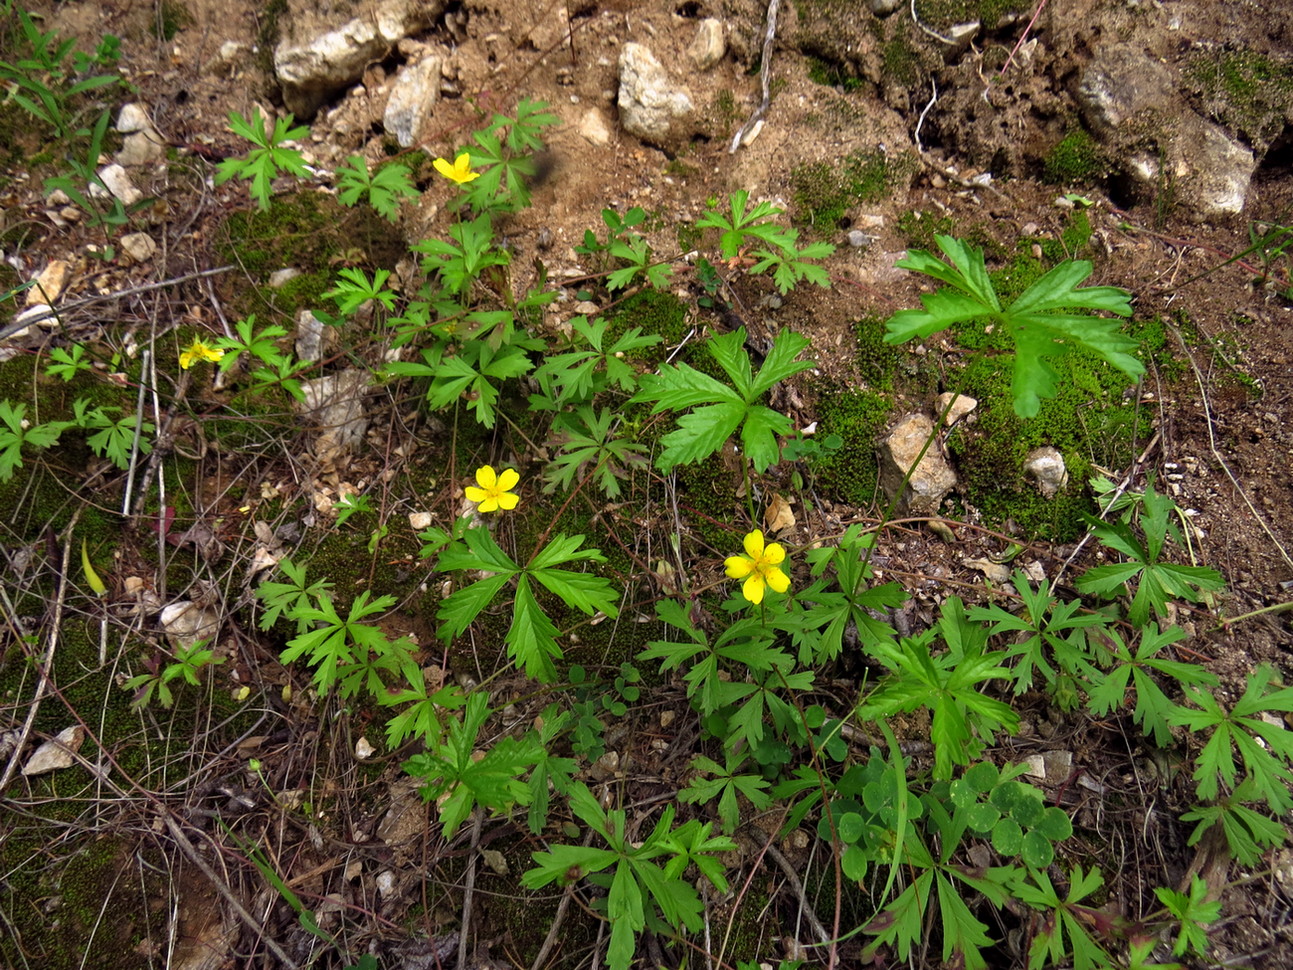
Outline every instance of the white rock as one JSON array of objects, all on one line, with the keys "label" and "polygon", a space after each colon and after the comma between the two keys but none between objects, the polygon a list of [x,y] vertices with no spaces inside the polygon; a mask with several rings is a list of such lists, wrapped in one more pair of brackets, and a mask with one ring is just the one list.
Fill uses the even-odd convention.
[{"label": "white rock", "polygon": [[415,532],[419,532],[430,527],[433,521],[433,517],[431,513],[425,512],[416,512],[408,514],[408,519],[410,526]]},{"label": "white rock", "polygon": [[356,368],[348,368],[342,372],[303,382],[302,387],[306,403],[298,408],[306,411],[308,421],[318,433],[314,443],[315,458],[322,464],[326,464],[351,451],[361,443],[370,419],[364,414],[363,401],[369,382],[369,374]]},{"label": "white rock", "polygon": [[[110,193],[125,205],[131,205],[143,198],[142,192],[136,188],[122,165],[114,163],[99,170],[98,174],[104,185]],[[96,185],[91,185],[91,191],[93,195],[98,188],[101,196],[102,190]]]},{"label": "white rock", "polygon": [[722,22],[714,18],[706,18],[700,21],[695,38],[687,51],[687,55],[697,70],[702,72],[707,71],[720,62],[726,53],[726,38]]},{"label": "white rock", "polygon": [[287,108],[299,117],[310,117],[327,99],[360,79],[366,66],[379,61],[402,39],[429,27],[439,19],[447,4],[447,0],[383,0],[365,9],[363,14],[339,26],[328,27],[320,14],[307,17],[299,12],[286,26],[283,39],[274,50],[274,65]]},{"label": "white rock", "polygon": [[86,736],[84,728],[77,724],[64,729],[54,738],[41,744],[33,753],[22,769],[23,776],[36,776],[72,766],[76,763],[75,753],[81,748]]},{"label": "white rock", "polygon": [[1029,452],[1026,458],[1024,468],[1025,476],[1034,479],[1039,490],[1045,498],[1052,498],[1067,485],[1069,479],[1063,456],[1058,450],[1050,446],[1042,446]]},{"label": "white rock", "polygon": [[303,309],[298,312],[295,346],[296,354],[301,361],[316,362],[322,359],[327,330],[326,325],[307,309]]},{"label": "white rock", "polygon": [[174,646],[178,648],[191,648],[198,640],[212,641],[218,632],[220,616],[213,608],[200,606],[192,601],[184,600],[171,603],[163,608],[160,615],[161,626]]},{"label": "white rock", "polygon": [[[880,485],[891,499],[896,495],[904,476],[915,464],[917,457],[934,430],[933,420],[922,412],[905,415],[880,447]],[[936,441],[915,468],[899,501],[900,510],[917,514],[931,514],[936,512],[942,500],[957,483],[956,474]]]},{"label": "white rock", "polygon": [[153,126],[146,107],[142,104],[134,102],[123,104],[120,110],[116,124],[116,130],[123,134],[151,130]]},{"label": "white rock", "polygon": [[157,243],[147,233],[138,232],[124,235],[119,242],[123,251],[134,263],[148,262],[155,254],[157,249]]},{"label": "white rock", "polygon": [[367,760],[377,751],[366,738],[361,736],[355,744],[355,758],[360,761]]},{"label": "white rock", "polygon": [[154,130],[130,133],[124,137],[122,149],[114,156],[117,164],[128,167],[135,167],[152,164],[161,161],[165,156],[165,143]]},{"label": "white rock", "polygon": [[65,287],[71,266],[68,261],[60,259],[52,259],[36,277],[34,284],[26,292],[25,302],[29,306],[50,303],[57,300]]},{"label": "white rock", "polygon": [[[964,395],[957,395],[947,414],[946,423],[948,427],[954,425],[962,418],[977,408],[977,399]],[[953,396],[950,391],[939,395],[937,399],[937,410],[940,415],[946,410]]]},{"label": "white rock", "polygon": [[428,55],[416,63],[406,65],[399,71],[391,88],[382,122],[387,132],[395,137],[401,147],[408,148],[416,143],[423,126],[439,96],[442,65],[442,57]]},{"label": "white rock", "polygon": [[619,85],[618,101],[621,124],[626,131],[646,142],[661,147],[679,144],[692,134],[695,109],[692,97],[685,87],[672,81],[650,50],[641,44],[627,42],[622,48],[619,59]]},{"label": "white rock", "polygon": [[295,267],[287,267],[275,271],[271,273],[266,284],[273,289],[278,289],[291,280],[301,275],[301,270]]},{"label": "white rock", "polygon": [[892,14],[901,4],[903,0],[869,0],[870,7],[873,13],[882,17]]}]

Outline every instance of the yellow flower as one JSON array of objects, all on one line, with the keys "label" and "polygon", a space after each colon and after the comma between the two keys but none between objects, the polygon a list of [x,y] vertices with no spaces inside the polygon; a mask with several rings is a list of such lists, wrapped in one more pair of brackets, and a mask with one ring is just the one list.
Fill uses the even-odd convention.
[{"label": "yellow flower", "polygon": [[477,503],[479,512],[485,513],[500,510],[510,511],[518,505],[519,497],[510,491],[519,483],[519,473],[513,469],[505,469],[500,476],[491,466],[487,465],[478,469],[474,475],[478,486],[468,486],[465,490],[465,494],[469,501]]},{"label": "yellow flower", "polygon": [[191,345],[180,354],[179,361],[181,368],[185,370],[189,369],[197,363],[205,361],[217,362],[224,356],[224,350],[210,347],[202,341],[195,339]]},{"label": "yellow flower", "polygon": [[457,156],[456,160],[452,163],[443,158],[436,158],[433,163],[436,170],[445,177],[459,184],[468,182],[479,177],[480,173],[471,171],[470,153],[464,152]]},{"label": "yellow flower", "polygon": [[776,593],[784,593],[789,589],[790,579],[780,567],[785,558],[785,549],[776,542],[765,545],[763,532],[756,530],[745,536],[743,543],[746,555],[728,557],[725,562],[726,574],[729,578],[744,579],[742,590],[744,597],[752,604],[760,604],[764,597],[765,587],[771,587]]}]

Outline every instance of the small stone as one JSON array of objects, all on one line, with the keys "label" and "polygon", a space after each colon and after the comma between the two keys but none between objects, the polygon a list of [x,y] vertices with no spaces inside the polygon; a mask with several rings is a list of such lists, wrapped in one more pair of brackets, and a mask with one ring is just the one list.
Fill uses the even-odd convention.
[{"label": "small stone", "polygon": [[427,512],[416,512],[408,514],[408,519],[410,526],[416,533],[429,528],[433,521],[433,517],[431,513]]},{"label": "small stone", "polygon": [[31,306],[55,302],[63,290],[70,270],[70,264],[67,260],[55,259],[49,262],[37,276],[33,285],[27,290],[26,305]]},{"label": "small stone", "polygon": [[1069,478],[1062,454],[1056,449],[1050,446],[1043,446],[1030,451],[1025,460],[1024,471],[1025,476],[1035,479],[1037,486],[1044,498],[1051,499],[1066,486]]},{"label": "small stone", "polygon": [[621,50],[618,66],[620,84],[618,98],[621,124],[627,132],[650,144],[665,147],[685,141],[694,129],[695,106],[690,94],[685,88],[673,82],[652,52],[640,43],[626,43]]},{"label": "small stone", "polygon": [[903,0],[869,0],[869,4],[872,11],[876,16],[885,17],[895,12],[901,4]]},{"label": "small stone", "polygon": [[152,164],[161,161],[165,156],[165,144],[155,131],[139,131],[124,136],[122,149],[114,156],[117,163],[123,166],[136,167]]},{"label": "small stone", "polygon": [[220,619],[218,612],[208,607],[202,607],[192,601],[185,600],[172,603],[163,608],[160,615],[160,623],[167,636],[176,647],[189,649],[199,640],[212,641],[218,631]]},{"label": "small stone", "polygon": [[[143,194],[134,185],[122,165],[113,163],[99,170],[98,175],[103,184],[111,194],[127,206],[132,205],[143,198]],[[90,190],[92,195],[97,193],[101,198],[103,191],[102,187],[92,183]]]},{"label": "small stone", "polygon": [[64,729],[54,738],[41,744],[30,757],[22,769],[22,775],[30,777],[69,767],[76,763],[75,755],[84,742],[86,734],[84,728],[77,724]]},{"label": "small stone", "polygon": [[597,147],[606,147],[611,142],[611,130],[601,110],[597,108],[591,108],[581,116],[578,126],[578,132],[586,141]]},{"label": "small stone", "polygon": [[302,309],[298,314],[295,347],[297,356],[301,361],[316,362],[322,360],[324,343],[327,332],[325,325],[309,309]]},{"label": "small stone", "polygon": [[407,65],[399,71],[392,86],[382,121],[387,132],[394,136],[401,147],[410,148],[416,141],[433,105],[438,101],[441,76],[441,58],[437,56],[427,56],[414,64]]},{"label": "small stone", "polygon": [[357,760],[364,761],[371,757],[377,751],[366,738],[361,736],[355,744],[355,756]]},{"label": "small stone", "polygon": [[686,54],[699,72],[707,71],[721,61],[726,52],[726,40],[722,23],[714,18],[705,18],[699,23],[696,35]]},{"label": "small stone", "polygon": [[939,415],[947,409],[946,425],[950,427],[955,424],[963,417],[975,410],[977,406],[977,400],[971,397],[963,395],[957,395],[949,410],[948,405],[953,396],[950,391],[939,395],[936,402]]},{"label": "small stone", "polygon": [[1071,751],[1063,750],[1043,752],[1042,757],[1045,768],[1045,778],[1047,785],[1058,786],[1067,781],[1072,771],[1073,756]]},{"label": "small stone", "polygon": [[987,580],[994,583],[1001,584],[1007,582],[1010,578],[1011,570],[1006,564],[994,562],[989,559],[966,559],[963,564],[982,573]]},{"label": "small stone", "polygon": [[266,285],[273,289],[279,289],[291,280],[301,275],[301,270],[295,267],[287,267],[275,271],[270,275]]},{"label": "small stone", "polygon": [[[915,464],[917,457],[934,432],[933,419],[922,413],[912,413],[903,417],[886,438],[880,449],[881,467],[880,484],[891,500],[895,496],[905,475]],[[899,502],[902,511],[917,514],[929,514],[936,512],[942,500],[957,483],[956,474],[937,443],[927,450],[924,457],[912,472]]]},{"label": "small stone", "polygon": [[120,241],[121,248],[133,263],[144,263],[151,259],[157,251],[157,244],[147,233],[135,232],[122,237]]},{"label": "small stone", "polygon": [[128,134],[148,130],[153,127],[146,108],[140,103],[131,102],[123,105],[120,110],[116,124],[116,130],[123,134]]},{"label": "small stone", "polygon": [[857,248],[862,248],[867,246],[875,241],[875,237],[869,235],[859,230],[854,229],[848,232],[847,237],[850,246]]},{"label": "small stone", "polygon": [[1040,754],[1031,754],[1024,759],[1023,764],[1025,768],[1025,774],[1031,777],[1042,779],[1046,779],[1046,768],[1044,755]]}]

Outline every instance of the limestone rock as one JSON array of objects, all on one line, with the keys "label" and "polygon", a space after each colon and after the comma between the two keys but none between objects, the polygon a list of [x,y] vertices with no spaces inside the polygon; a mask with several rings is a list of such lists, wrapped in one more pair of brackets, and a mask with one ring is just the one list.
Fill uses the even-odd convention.
[{"label": "limestone rock", "polygon": [[881,17],[885,17],[896,11],[902,2],[902,0],[869,0],[869,4],[873,13]]},{"label": "limestone rock", "polygon": [[[954,402],[952,392],[946,392],[939,395],[936,402],[937,413],[941,415],[947,409],[947,414],[945,423],[948,428],[955,425],[959,420],[975,410],[978,402],[974,398],[964,395],[956,395]],[[952,406],[948,409],[949,402]]]},{"label": "limestone rock", "polygon": [[295,344],[296,354],[301,361],[316,362],[322,360],[325,340],[327,332],[325,325],[309,309],[303,309],[298,313]]},{"label": "limestone rock", "polygon": [[383,117],[383,123],[387,132],[394,136],[401,147],[408,148],[415,144],[422,127],[439,97],[443,61],[440,56],[428,55],[415,63],[406,65],[397,74],[391,89]]},{"label": "limestone rock", "polygon": [[595,107],[587,110],[581,118],[578,125],[578,132],[586,141],[597,147],[605,147],[611,143],[611,130],[601,110]]},{"label": "limestone rock", "polygon": [[714,18],[705,18],[699,22],[696,35],[686,54],[697,70],[702,72],[707,71],[717,64],[726,54],[726,40],[722,22]]},{"label": "limestone rock", "polygon": [[622,48],[619,60],[619,88],[618,101],[621,124],[627,132],[650,144],[663,148],[676,146],[686,140],[693,132],[696,111],[692,97],[686,88],[672,80],[649,49],[638,43],[626,43]]},{"label": "limestone rock", "polygon": [[186,649],[192,647],[198,640],[212,641],[217,634],[220,620],[219,614],[213,607],[203,606],[188,600],[182,600],[167,605],[160,613],[160,623],[168,638],[175,647]]},{"label": "limestone rock", "polygon": [[118,164],[129,167],[149,164],[162,160],[165,156],[165,142],[153,125],[146,106],[133,102],[122,105],[116,124],[116,130],[124,135],[123,146],[115,157]]},{"label": "limestone rock", "polygon": [[367,373],[356,368],[349,369],[302,383],[308,419],[318,431],[314,446],[315,457],[322,464],[326,465],[352,450],[361,442],[370,420],[364,412],[363,399],[369,380]]},{"label": "limestone rock", "polygon": [[151,259],[157,251],[157,244],[148,233],[137,232],[124,235],[120,241],[121,248],[133,263],[144,263]]},{"label": "limestone rock", "polygon": [[368,8],[359,16],[340,24],[329,6],[295,0],[281,19],[283,38],[274,50],[274,65],[287,108],[299,118],[309,118],[329,98],[359,80],[368,64],[379,61],[402,39],[433,24],[444,11],[448,0],[384,0]]},{"label": "limestone rock", "polygon": [[1067,485],[1069,478],[1063,456],[1058,450],[1050,446],[1042,446],[1031,451],[1026,457],[1024,468],[1025,476],[1033,479],[1044,498],[1051,499],[1063,488]]},{"label": "limestone rock", "polygon": [[91,194],[102,198],[104,194],[103,187],[113,196],[127,206],[132,205],[143,198],[143,194],[133,183],[122,165],[114,163],[104,167],[98,171],[99,178],[103,181],[103,186],[92,183],[90,187]]},{"label": "limestone rock", "polygon": [[84,728],[77,724],[64,729],[54,738],[41,744],[33,753],[21,770],[22,775],[30,777],[47,773],[72,766],[76,762],[75,753],[81,748],[86,736]]},{"label": "limestone rock", "polygon": [[[1172,186],[1182,213],[1200,221],[1237,214],[1243,209],[1256,162],[1251,151],[1228,136],[1222,129],[1197,114],[1185,101],[1180,83],[1167,67],[1131,44],[1112,44],[1100,50],[1084,70],[1077,89],[1077,99],[1086,120],[1111,157],[1124,159],[1123,170],[1147,197],[1154,195],[1167,183]],[[1145,149],[1147,139],[1153,146]]]},{"label": "limestone rock", "polygon": [[[896,495],[904,476],[913,466],[926,441],[933,433],[933,420],[922,412],[905,415],[882,444],[880,450],[880,485],[891,499]],[[900,510],[917,514],[931,514],[936,512],[942,500],[957,483],[956,474],[936,441],[915,468],[898,503]]]}]

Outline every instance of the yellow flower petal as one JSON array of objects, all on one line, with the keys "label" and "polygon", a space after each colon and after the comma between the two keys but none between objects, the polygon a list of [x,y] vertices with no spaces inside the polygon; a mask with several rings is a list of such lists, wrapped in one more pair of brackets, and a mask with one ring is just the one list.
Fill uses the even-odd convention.
[{"label": "yellow flower petal", "polygon": [[498,507],[505,511],[510,511],[516,508],[519,503],[519,496],[511,492],[503,491],[497,497],[496,502]]},{"label": "yellow flower petal", "polygon": [[742,589],[743,594],[750,603],[757,605],[762,601],[764,594],[764,588],[765,584],[763,576],[758,573],[753,573],[746,579]]},{"label": "yellow flower petal", "polygon": [[495,511],[499,508],[499,501],[496,496],[490,495],[478,503],[478,511],[484,513]]},{"label": "yellow flower petal", "polygon": [[489,494],[483,489],[473,486],[467,486],[464,490],[466,498],[470,501],[477,503],[485,502]]},{"label": "yellow flower petal", "polygon": [[778,543],[771,543],[766,546],[762,558],[762,562],[773,567],[781,563],[785,558],[785,551],[783,546]]},{"label": "yellow flower petal", "polygon": [[753,560],[758,561],[763,554],[764,550],[764,540],[763,533],[758,529],[747,534],[744,539],[743,545],[748,556]]},{"label": "yellow flower petal", "polygon": [[504,470],[497,478],[497,487],[504,491],[512,490],[520,482],[520,476],[517,470],[508,468]]},{"label": "yellow flower petal", "polygon": [[754,565],[752,561],[746,557],[742,556],[732,556],[725,560],[726,575],[730,578],[737,579],[743,579],[751,574],[754,569]]},{"label": "yellow flower petal", "polygon": [[492,466],[487,465],[479,467],[475,473],[475,479],[479,486],[487,490],[491,490],[497,487],[498,478],[496,473]]},{"label": "yellow flower petal", "polygon": [[768,586],[778,593],[784,593],[789,589],[790,583],[789,577],[780,568],[772,567],[763,572],[763,576]]}]

